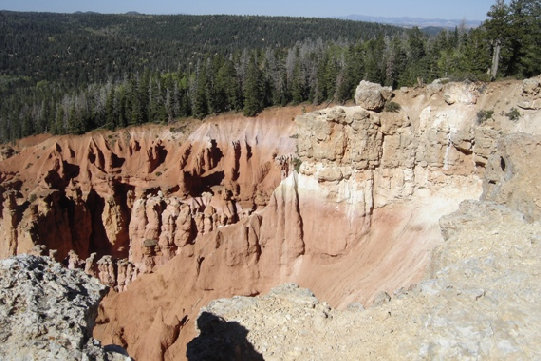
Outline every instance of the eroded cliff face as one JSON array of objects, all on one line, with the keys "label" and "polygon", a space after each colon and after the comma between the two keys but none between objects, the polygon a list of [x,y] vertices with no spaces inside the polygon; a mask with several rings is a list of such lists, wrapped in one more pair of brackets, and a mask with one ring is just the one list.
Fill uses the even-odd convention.
[{"label": "eroded cliff face", "polygon": [[[377,296],[420,281],[429,265],[432,249],[443,242],[438,221],[441,216],[455,210],[463,199],[480,197],[487,160],[495,156],[500,135],[517,130],[530,129],[535,134],[539,112],[523,112],[519,122],[511,122],[504,114],[523,98],[521,83],[505,84],[510,103],[501,104],[501,83],[483,90],[483,85],[451,83],[445,86],[396,92],[393,100],[403,105],[400,113],[377,113],[358,107],[328,109],[297,117],[293,137],[298,139],[296,156],[287,166],[289,170],[297,165],[299,172],[290,173],[273,193],[267,205],[238,224],[220,228],[196,239],[192,253],[181,253],[155,273],[141,278],[122,293],[109,298],[104,302],[98,330],[100,337],[123,344],[140,357],[147,358],[164,350],[164,360],[183,359],[187,351],[186,345],[196,334],[192,327],[198,309],[209,301],[227,294],[252,296],[267,291],[274,285],[286,282],[296,282],[313,290],[322,299],[340,308],[357,301],[369,305]],[[148,334],[138,333],[137,327],[156,326],[156,313],[163,319],[162,328],[181,327],[177,338],[164,343]],[[495,119],[482,124],[476,124],[477,113],[486,107],[497,109]]]},{"label": "eroded cliff face", "polygon": [[292,122],[290,116],[270,111],[255,119],[238,121],[227,116],[218,117],[214,123],[203,124],[193,131],[160,127],[133,128],[117,132],[98,132],[77,136],[51,137],[20,149],[1,162],[0,171],[1,210],[0,257],[4,258],[15,254],[53,250],[54,257],[74,267],[83,267],[104,282],[121,290],[140,273],[151,272],[154,267],[165,263],[186,247],[191,247],[198,235],[206,234],[219,227],[236,223],[260,207],[264,207],[274,189],[279,184],[286,155],[294,151],[294,140],[288,137]]},{"label": "eroded cliff face", "polygon": [[[354,302],[371,303],[376,295],[418,282],[426,271],[433,248],[442,242],[438,221],[441,216],[456,209],[461,200],[480,197],[487,162],[495,156],[500,135],[515,131],[539,132],[540,116],[534,105],[540,93],[528,83],[465,84],[437,82],[426,88],[395,91],[360,87],[357,92],[358,106],[326,109],[292,118],[275,110],[253,119],[226,116],[202,124],[192,132],[175,132],[164,128],[132,129],[115,133],[95,133],[77,137],[56,137],[24,149],[1,162],[2,210],[1,255],[30,251],[38,244],[56,250],[57,259],[65,259],[70,267],[81,267],[121,293],[111,292],[101,304],[94,335],[103,342],[124,345],[135,359],[185,359],[186,345],[195,335],[193,324],[201,307],[213,299],[236,295],[255,296],[281,283],[295,282],[314,291],[322,299],[340,308]],[[512,121],[505,115],[513,107],[526,104],[519,121]],[[477,112],[487,109],[495,110],[493,119],[477,125]],[[398,113],[381,112],[382,105],[391,99],[402,107]]]},{"label": "eroded cliff face", "polygon": [[266,295],[253,298],[239,297],[212,301],[202,309],[197,321],[200,334],[187,345],[189,360],[206,360],[211,355],[219,359],[237,355],[259,360],[295,360],[300,359],[335,360],[382,359],[388,360],[501,359],[526,360],[538,359],[541,355],[539,340],[541,334],[539,301],[537,296],[541,290],[541,285],[538,281],[541,262],[541,217],[534,212],[539,210],[538,199],[540,195],[538,171],[531,169],[531,162],[541,158],[541,136],[521,133],[504,136],[489,159],[484,179],[484,191],[481,200],[468,200],[461,203],[458,210],[441,218],[439,223],[445,242],[435,249],[429,273],[419,284],[378,295],[375,303],[365,309],[361,303],[352,303],[345,310],[336,309],[317,299],[311,291],[291,284],[277,286]]}]

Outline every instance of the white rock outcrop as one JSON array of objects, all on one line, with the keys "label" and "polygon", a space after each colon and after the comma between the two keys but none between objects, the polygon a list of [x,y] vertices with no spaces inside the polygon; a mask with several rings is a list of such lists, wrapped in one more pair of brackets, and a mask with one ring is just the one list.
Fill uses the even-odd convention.
[{"label": "white rock outcrop", "polygon": [[0,262],[0,360],[84,360],[109,361],[132,360],[128,356],[105,349],[121,349],[113,345],[102,348],[99,342],[91,338],[99,303],[108,288],[79,270],[70,270],[46,257],[21,255]]},{"label": "white rock outcrop", "polygon": [[360,83],[356,89],[355,96],[355,101],[357,105],[367,110],[372,111],[380,111],[384,107],[386,99],[389,99],[392,93],[392,87],[384,87],[378,84],[363,80]]}]

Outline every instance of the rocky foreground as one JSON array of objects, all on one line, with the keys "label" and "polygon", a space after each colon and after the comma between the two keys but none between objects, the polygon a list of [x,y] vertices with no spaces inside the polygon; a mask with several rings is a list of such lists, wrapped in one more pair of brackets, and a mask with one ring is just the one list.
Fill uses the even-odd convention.
[{"label": "rocky foreground", "polygon": [[120,347],[111,346],[103,348],[100,343],[92,338],[92,333],[99,303],[107,291],[107,287],[80,271],[69,270],[47,257],[21,255],[0,262],[0,360],[79,360],[114,361],[131,360]]}]

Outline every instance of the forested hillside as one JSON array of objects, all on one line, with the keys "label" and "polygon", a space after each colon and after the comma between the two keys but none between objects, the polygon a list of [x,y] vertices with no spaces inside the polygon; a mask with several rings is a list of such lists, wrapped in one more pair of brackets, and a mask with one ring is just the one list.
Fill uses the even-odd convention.
[{"label": "forested hillside", "polygon": [[490,9],[488,21],[476,30],[457,29],[430,36],[417,29],[408,30],[377,24],[331,19],[283,18],[228,16],[168,16],[28,13],[0,12],[0,141],[7,141],[38,132],[77,133],[103,127],[112,128],[147,122],[164,122],[187,116],[203,117],[208,114],[241,110],[247,115],[254,115],[266,106],[305,102],[320,103],[332,100],[342,102],[351,99],[356,84],[363,79],[397,87],[431,81],[436,78],[487,79],[505,76],[530,76],[541,72],[541,0],[513,0],[509,6],[499,1]]},{"label": "forested hillside", "polygon": [[221,16],[157,16],[133,15],[71,14],[0,12],[0,66],[3,75],[30,76],[36,80],[46,79],[64,84],[69,87],[122,76],[148,68],[154,71],[168,72],[187,69],[190,63],[207,54],[229,54],[244,49],[287,48],[304,39],[321,39],[325,41],[341,39],[345,41],[371,38],[380,34],[391,35],[401,32],[399,28],[384,25],[332,19],[319,19]]}]

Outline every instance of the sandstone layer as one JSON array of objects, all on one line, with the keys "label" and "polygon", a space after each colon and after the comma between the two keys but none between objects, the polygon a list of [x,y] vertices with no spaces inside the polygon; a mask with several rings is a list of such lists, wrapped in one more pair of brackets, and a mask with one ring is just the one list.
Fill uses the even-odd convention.
[{"label": "sandstone layer", "polygon": [[91,337],[99,302],[105,294],[107,287],[80,271],[69,270],[46,257],[26,256],[24,255],[0,261],[0,360],[98,360],[110,361],[131,360],[130,358],[112,350],[119,350],[119,347],[101,347],[100,343]]},{"label": "sandstone layer", "polygon": [[[106,299],[98,320],[97,335],[105,340],[123,344],[137,357],[150,358],[161,354],[165,360],[183,359],[188,351],[186,345],[195,335],[193,327],[198,310],[209,301],[224,294],[252,296],[266,292],[275,285],[286,282],[296,282],[313,290],[320,297],[340,309],[355,301],[368,305],[380,294],[408,286],[421,280],[430,262],[431,250],[442,242],[438,220],[443,215],[456,210],[462,200],[480,197],[482,190],[482,180],[487,163],[496,152],[500,135],[528,128],[532,134],[538,132],[539,112],[524,112],[516,123],[504,115],[515,103],[500,104],[502,84],[483,85],[450,83],[439,90],[413,89],[397,92],[393,100],[404,106],[399,113],[376,113],[357,107],[338,107],[299,116],[291,138],[297,139],[298,153],[288,166],[290,173],[271,196],[267,205],[237,224],[220,228],[198,238],[190,252],[180,254],[154,273],[140,278],[124,292]],[[497,109],[501,114],[483,124],[476,123],[477,113],[486,107]],[[518,102],[524,97],[522,83],[505,84],[512,100]],[[166,335],[161,341],[139,330],[151,327]]]}]

